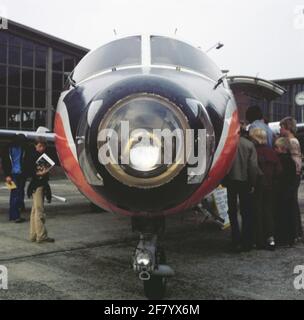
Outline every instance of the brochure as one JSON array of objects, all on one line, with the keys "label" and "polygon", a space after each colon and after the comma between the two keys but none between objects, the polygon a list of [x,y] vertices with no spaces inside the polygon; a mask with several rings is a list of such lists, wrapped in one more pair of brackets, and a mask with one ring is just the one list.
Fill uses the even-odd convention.
[{"label": "brochure", "polygon": [[37,166],[37,170],[50,170],[55,164],[55,162],[45,153],[41,155],[36,162]]}]

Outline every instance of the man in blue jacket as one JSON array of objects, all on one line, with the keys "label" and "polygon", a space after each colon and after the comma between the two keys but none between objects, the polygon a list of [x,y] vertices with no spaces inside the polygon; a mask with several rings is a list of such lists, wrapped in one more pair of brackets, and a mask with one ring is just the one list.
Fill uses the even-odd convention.
[{"label": "man in blue jacket", "polygon": [[25,221],[20,216],[20,210],[24,209],[24,190],[27,177],[27,154],[26,137],[21,134],[16,136],[13,140],[4,150],[2,158],[2,164],[3,170],[5,177],[6,183],[11,184],[14,182],[17,188],[11,189],[10,200],[9,216],[9,220],[19,223]]}]

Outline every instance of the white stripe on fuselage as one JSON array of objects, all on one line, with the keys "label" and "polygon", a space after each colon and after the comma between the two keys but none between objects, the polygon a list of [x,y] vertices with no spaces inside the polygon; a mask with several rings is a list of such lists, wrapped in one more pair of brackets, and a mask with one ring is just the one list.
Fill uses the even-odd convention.
[{"label": "white stripe on fuselage", "polygon": [[63,122],[64,131],[67,138],[69,147],[73,154],[76,161],[78,162],[76,147],[72,134],[71,130],[69,117],[68,113],[67,108],[63,100],[64,100],[65,96],[69,93],[69,90],[62,92],[59,99],[57,107],[57,111],[60,115]]},{"label": "white stripe on fuselage", "polygon": [[219,158],[224,148],[228,135],[232,119],[233,114],[236,110],[235,103],[234,105],[233,100],[229,100],[225,113],[223,128],[220,140],[215,153],[211,167],[212,169],[213,167]]}]

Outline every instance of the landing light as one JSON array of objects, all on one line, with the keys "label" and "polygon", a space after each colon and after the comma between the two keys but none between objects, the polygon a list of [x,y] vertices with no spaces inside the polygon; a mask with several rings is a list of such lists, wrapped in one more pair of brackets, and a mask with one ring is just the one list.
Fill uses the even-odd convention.
[{"label": "landing light", "polygon": [[142,171],[149,171],[154,169],[159,162],[160,156],[160,148],[156,146],[150,145],[149,146],[135,145],[130,151],[130,162],[132,167],[137,170]]},{"label": "landing light", "polygon": [[151,262],[150,254],[147,252],[142,252],[137,255],[136,260],[137,264],[143,266],[148,266]]}]

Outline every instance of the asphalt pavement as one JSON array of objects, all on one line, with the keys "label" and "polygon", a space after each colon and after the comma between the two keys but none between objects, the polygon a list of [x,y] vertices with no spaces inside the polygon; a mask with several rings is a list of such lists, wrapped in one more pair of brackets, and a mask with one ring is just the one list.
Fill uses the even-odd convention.
[{"label": "asphalt pavement", "polygon": [[[29,241],[29,210],[31,206],[31,200],[26,200],[27,211],[23,216],[28,220],[24,223],[18,224],[8,221],[8,192],[0,183],[0,265],[4,265],[8,271],[8,290],[0,289],[0,299],[111,299],[115,300],[144,299],[142,284],[137,278],[130,266],[132,253],[137,243],[137,235],[132,233],[129,218],[106,212],[99,212],[92,210],[89,203],[67,179],[51,181],[53,193],[67,198],[67,204],[54,200],[52,204],[46,204],[47,221],[46,225],[50,236],[55,238],[55,243],[36,244]],[[191,211],[167,219],[167,229],[162,242],[166,250],[168,264],[175,269],[176,275],[169,279],[166,297],[167,300],[220,299],[304,299],[304,290],[295,290],[294,285],[295,278],[294,269],[297,265],[304,265],[304,244],[299,243],[293,248],[279,248],[274,252],[259,250],[234,255],[230,251],[229,229],[223,231],[214,223],[210,221],[203,224]],[[302,184],[300,196],[301,208],[304,212],[304,190]]]}]

